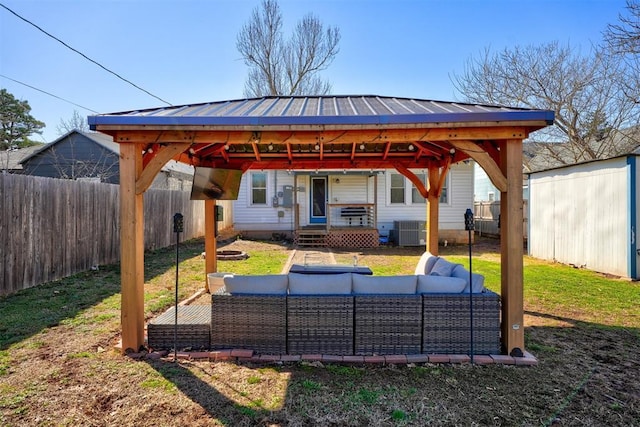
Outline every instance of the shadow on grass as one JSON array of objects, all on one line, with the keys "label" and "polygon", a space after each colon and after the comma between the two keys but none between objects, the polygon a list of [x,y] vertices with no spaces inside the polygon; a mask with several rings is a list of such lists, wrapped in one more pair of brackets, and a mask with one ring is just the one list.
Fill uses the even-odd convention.
[{"label": "shadow on grass", "polygon": [[[107,305],[106,309],[116,310],[115,317],[119,316],[120,304],[120,264],[104,265],[99,270],[82,272],[59,280],[20,291],[11,295],[0,298],[0,350],[5,350],[11,345],[41,332],[43,329],[59,325],[74,318],[83,311],[101,302]],[[145,253],[145,280],[162,274],[171,268],[175,268],[175,246]],[[202,252],[203,242],[200,238],[180,244],[180,262],[198,255]]]},{"label": "shadow on grass", "polygon": [[[226,362],[216,368],[217,363],[147,361],[154,369],[189,399],[201,407],[208,415],[224,425],[329,425],[553,425],[562,421],[570,425],[575,420],[582,420],[585,425],[633,425],[640,413],[640,372],[636,355],[640,352],[639,328],[608,327],[552,314],[529,312],[531,316],[539,316],[559,324],[528,327],[526,331],[527,347],[539,358],[538,366],[516,368],[497,365],[471,367],[463,365],[382,366],[330,365],[312,366],[296,363],[268,367],[288,376],[281,397],[275,387],[252,395],[250,378],[259,378],[263,367],[239,362],[236,367]],[[281,405],[270,410],[262,404],[276,394],[281,400]],[[395,422],[394,416],[402,416],[404,421]],[[460,396],[474,396],[466,400]]]},{"label": "shadow on grass", "polygon": [[[166,380],[176,386],[179,391],[192,401],[198,405],[210,416],[224,425],[232,426],[241,425],[252,425],[263,424],[267,418],[272,423],[278,420],[278,412],[262,408],[263,403],[257,400],[253,401],[246,396],[246,392],[233,387],[230,383],[226,383],[224,378],[217,379],[227,388],[228,392],[244,398],[244,400],[249,400],[250,404],[241,404],[227,397],[210,384],[200,378],[189,369],[198,369],[194,364],[185,364],[162,360],[155,361],[150,360],[146,362]],[[201,375],[208,375],[206,372]]]}]

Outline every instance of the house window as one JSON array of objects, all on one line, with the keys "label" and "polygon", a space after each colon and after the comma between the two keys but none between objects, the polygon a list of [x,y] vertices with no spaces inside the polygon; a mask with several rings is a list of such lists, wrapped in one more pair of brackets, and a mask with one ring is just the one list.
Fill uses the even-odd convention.
[{"label": "house window", "polygon": [[[411,193],[412,200],[412,204],[422,204],[426,203],[426,199],[421,195],[419,191],[414,184],[413,186],[412,184],[412,195]],[[426,174],[422,173],[419,173],[415,174],[423,184],[426,182]]]},{"label": "house window", "polygon": [[393,172],[390,176],[390,203],[395,204],[405,204],[405,181],[404,176]]},{"label": "house window", "polygon": [[449,202],[449,188],[448,190],[449,185],[450,175],[450,170],[449,172],[445,178],[442,190],[439,201],[440,204],[448,204]]},{"label": "house window", "polygon": [[[439,202],[442,204],[449,204],[449,194],[448,185],[449,187],[450,174],[447,175],[444,181],[442,190]],[[421,195],[419,191],[415,185],[411,184],[411,204],[425,204],[426,202],[425,198]],[[391,176],[392,180],[391,185],[391,199],[393,204],[393,187],[394,189],[393,181],[394,175],[402,181],[402,185],[404,185],[405,180],[404,176],[397,174],[392,174]],[[415,174],[427,187],[427,177],[426,173],[415,173]],[[403,196],[404,194],[404,186],[402,189]],[[404,201],[404,197],[402,200]]]},{"label": "house window", "polygon": [[267,176],[265,172],[255,172],[251,174],[251,204],[256,205],[267,205]]}]

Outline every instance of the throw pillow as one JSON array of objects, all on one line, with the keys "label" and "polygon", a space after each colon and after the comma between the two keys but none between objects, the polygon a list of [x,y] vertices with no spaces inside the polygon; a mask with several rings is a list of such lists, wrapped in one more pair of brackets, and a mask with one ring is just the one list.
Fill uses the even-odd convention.
[{"label": "throw pillow", "polygon": [[429,274],[434,265],[439,258],[439,257],[433,255],[427,251],[422,254],[422,255],[418,262],[415,269],[414,274],[418,275],[419,274]]},{"label": "throw pillow", "polygon": [[[463,265],[458,264],[452,272],[451,276],[459,278],[465,280],[465,288],[462,292],[469,293],[469,271],[462,266]],[[473,272],[472,276],[473,288],[472,293],[480,293],[484,291],[484,276]]]},{"label": "throw pillow", "polygon": [[431,275],[449,277],[456,265],[440,257],[435,263],[429,274]]}]

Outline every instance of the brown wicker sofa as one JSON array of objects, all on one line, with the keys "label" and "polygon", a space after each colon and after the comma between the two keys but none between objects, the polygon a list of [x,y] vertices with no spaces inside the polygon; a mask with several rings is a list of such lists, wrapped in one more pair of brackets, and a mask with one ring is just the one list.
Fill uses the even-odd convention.
[{"label": "brown wicker sofa", "polygon": [[[500,352],[500,296],[483,288],[483,276],[475,275],[469,284],[469,272],[457,264],[435,266],[442,260],[427,253],[421,260],[414,275],[394,276],[365,276],[351,273],[335,274],[298,274],[254,276],[224,276],[224,287],[212,296],[210,349],[250,349],[263,354],[322,354],[345,355],[424,354],[470,354],[470,307],[473,303],[473,354],[496,354]],[[471,300],[468,291],[472,286]]]}]

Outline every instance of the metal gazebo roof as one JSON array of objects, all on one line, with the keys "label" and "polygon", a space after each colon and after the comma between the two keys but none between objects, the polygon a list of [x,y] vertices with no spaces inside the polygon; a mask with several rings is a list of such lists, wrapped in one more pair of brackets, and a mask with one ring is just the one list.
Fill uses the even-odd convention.
[{"label": "metal gazebo roof", "polygon": [[545,121],[550,125],[553,121],[553,112],[496,106],[391,97],[373,96],[307,96],[305,97],[270,97],[213,102],[133,111],[95,116],[90,119],[90,125],[134,125],[227,126],[310,126],[314,125],[334,127],[360,125],[431,124],[461,122],[496,122],[520,120],[525,121]]},{"label": "metal gazebo roof", "polygon": [[513,138],[526,138],[530,132],[553,123],[553,112],[496,106],[377,96],[316,96],[312,97],[270,97],[224,101],[105,114],[89,117],[90,128],[112,135],[116,142],[127,142],[134,134],[137,141],[155,144],[183,142],[190,144],[188,150],[176,156],[177,160],[197,166],[222,167],[234,169],[316,169],[320,160],[324,169],[393,168],[400,164],[405,167],[427,167],[465,160],[470,155],[459,150],[462,143],[452,145],[452,141],[473,141],[486,146],[482,150],[495,154],[499,150],[492,141]]}]

